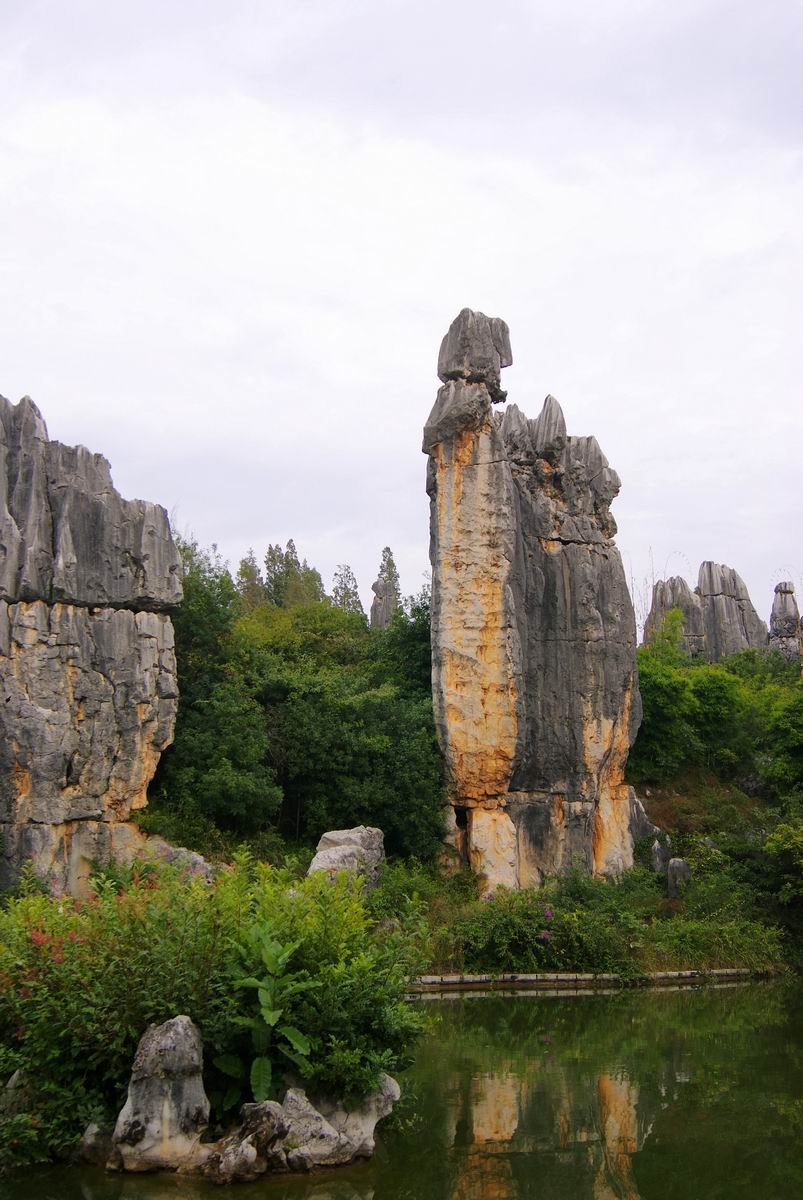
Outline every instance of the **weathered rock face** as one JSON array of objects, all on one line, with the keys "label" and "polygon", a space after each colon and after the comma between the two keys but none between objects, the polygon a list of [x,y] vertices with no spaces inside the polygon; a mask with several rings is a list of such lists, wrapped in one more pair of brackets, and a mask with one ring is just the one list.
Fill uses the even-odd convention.
[{"label": "weathered rock face", "polygon": [[681,650],[690,657],[706,657],[706,640],[702,601],[698,593],[692,591],[687,582],[678,576],[656,582],[653,587],[651,607],[644,628],[644,643],[650,642],[663,623],[668,613],[673,609],[678,608],[683,616],[683,628],[681,640]]},{"label": "weathered rock face", "polygon": [[374,594],[370,611],[370,628],[388,628],[392,621],[394,613],[398,606],[398,598],[393,588],[387,580],[377,579],[372,585],[372,590]]},{"label": "weathered rock face", "polygon": [[181,599],[180,561],[163,508],[140,501],[124,501],[113,488],[107,460],[84,449],[50,442],[40,412],[27,397],[14,407],[0,396],[0,762],[0,887],[10,886],[27,858],[59,890],[79,890],[93,859],[103,859],[139,840],[135,830],[124,825],[133,810],[145,806],[147,788],[162,752],[172,741],[178,696],[172,623],[165,610]]},{"label": "weathered rock face", "polygon": [[189,1017],[180,1015],[159,1025],[151,1025],[141,1039],[135,1056],[126,1102],[118,1117],[112,1139],[113,1149],[109,1167],[130,1171],[175,1170],[190,1165],[199,1153],[201,1137],[208,1123],[210,1111],[202,1080],[203,1055],[200,1033]]},{"label": "weathered rock face", "polygon": [[800,658],[802,652],[800,615],[794,593],[794,584],[788,581],[777,584],[774,590],[774,597],[770,621],[769,645],[771,649],[777,650],[790,661],[795,661]]},{"label": "weathered rock face", "polygon": [[505,323],[463,309],[444,340],[439,360],[441,388],[424,432],[431,511],[433,695],[439,739],[447,762],[449,794],[456,813],[452,840],[491,886],[529,886],[581,859],[593,872],[616,873],[632,863],[632,823],[641,808],[622,778],[628,752],[641,718],[635,666],[635,620],[620,557],[612,539],[616,529],[609,507],[621,484],[593,437],[568,437],[560,405],[549,396],[538,419],[528,420],[514,404],[498,416],[491,406],[501,398],[500,369],[512,361]]},{"label": "weathered rock face", "polygon": [[754,609],[744,582],[735,570],[726,566],[707,561],[701,564],[698,579],[698,590],[702,600],[706,637],[707,655],[711,662],[748,648],[766,648],[768,641],[767,627]]},{"label": "weathered rock face", "polygon": [[[148,1028],[141,1039],[134,1060],[126,1102],[116,1121],[107,1168],[132,1172],[173,1171],[183,1174],[199,1173],[218,1184],[257,1179],[269,1171],[308,1171],[316,1167],[340,1165],[373,1155],[376,1124],[390,1113],[401,1092],[397,1082],[383,1072],[376,1090],[348,1109],[339,1101],[323,1100],[314,1105],[301,1088],[288,1088],[281,1104],[271,1101],[242,1105],[240,1124],[217,1142],[201,1142],[209,1120],[209,1104],[202,1081],[203,1056],[200,1032],[188,1016],[179,1016]],[[106,1140],[94,1124],[83,1135],[83,1156],[94,1162]]]},{"label": "weathered rock face", "polygon": [[693,593],[684,579],[675,577],[654,584],[650,612],[645,623],[644,640],[649,643],[671,609],[676,608],[682,612],[684,620],[681,649],[692,657],[702,657],[711,662],[748,648],[765,648],[768,643],[767,629],[752,604],[745,584],[736,571],[727,566],[707,561],[700,565],[697,587]]},{"label": "weathered rock face", "polygon": [[380,867],[385,858],[383,832],[375,827],[358,826],[351,829],[330,831],[322,835],[317,846],[315,855],[308,869],[308,875],[323,871],[333,876],[342,870],[352,871],[365,877],[370,887],[378,881]]}]

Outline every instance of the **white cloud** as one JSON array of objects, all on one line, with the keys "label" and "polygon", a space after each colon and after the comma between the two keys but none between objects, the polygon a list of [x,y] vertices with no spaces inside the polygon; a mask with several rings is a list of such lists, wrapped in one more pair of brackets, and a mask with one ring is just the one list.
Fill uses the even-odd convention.
[{"label": "white cloud", "polygon": [[[353,563],[366,599],[383,544],[393,545],[406,589],[417,589],[427,565],[427,510],[419,432],[435,395],[437,343],[453,315],[466,303],[509,320],[516,363],[507,373],[511,398],[533,414],[548,390],[562,401],[571,433],[595,433],[624,482],[616,512],[622,547],[638,581],[655,571],[710,557],[732,563],[744,575],[763,614],[780,569],[800,577],[800,356],[803,178],[799,148],[783,120],[770,134],[739,115],[747,101],[724,53],[712,65],[718,98],[729,79],[735,116],[718,138],[718,107],[709,106],[695,132],[688,93],[672,109],[670,66],[699,14],[682,4],[668,24],[654,5],[621,0],[573,40],[564,5],[507,6],[508,27],[489,31],[489,47],[507,46],[512,65],[509,97],[499,94],[505,62],[444,58],[436,81],[417,5],[388,5],[387,36],[377,52],[383,7],[358,4],[278,6],[166,6],[167,26],[148,22],[148,11],[84,4],[68,30],[58,6],[40,5],[12,28],[0,132],[0,390],[13,399],[29,391],[41,406],[54,436],[105,452],[122,491],[162,501],[205,542],[216,540],[230,557],[290,536],[327,577],[341,560]],[[643,44],[656,79],[642,110],[615,80],[617,63],[636,61],[632,22],[645,22]],[[472,6],[453,36],[456,51],[481,30]],[[698,85],[707,50],[689,42],[688,83]],[[738,20],[723,35],[737,62],[746,36]],[[450,32],[442,15],[433,19],[442,45]],[[525,38],[522,12],[539,16]],[[708,30],[720,6],[703,5]],[[544,96],[541,71],[557,91]],[[364,62],[365,38],[378,58]],[[519,74],[530,50],[531,78]]]}]

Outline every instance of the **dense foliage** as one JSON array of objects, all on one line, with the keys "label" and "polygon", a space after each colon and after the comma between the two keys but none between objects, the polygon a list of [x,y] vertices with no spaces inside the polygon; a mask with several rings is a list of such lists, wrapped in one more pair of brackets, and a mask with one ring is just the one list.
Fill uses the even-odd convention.
[{"label": "dense foliage", "polygon": [[[416,968],[408,933],[379,928],[364,900],[359,880],[343,876],[333,882],[321,873],[305,880],[242,857],[211,886],[168,872],[99,877],[90,900],[53,899],[32,888],[0,909],[0,1078],[19,1068],[24,1082],[14,1111],[0,1111],[0,1164],[68,1152],[90,1119],[108,1124],[122,1105],[137,1043],[147,1025],[185,1012],[199,1025],[205,1046],[205,1080],[215,1119],[227,1116],[244,1100],[276,1094],[289,1068],[311,1088],[344,1096],[362,1095],[376,1084],[379,1073],[404,1066],[419,1020],[401,1000],[408,970]],[[260,1006],[265,994],[249,985],[249,976],[270,974],[269,993],[280,1015],[267,1038]]]},{"label": "dense foliage", "polygon": [[380,886],[369,900],[373,911],[401,914],[408,923],[414,911],[424,920],[422,935],[431,969],[439,971],[500,972],[604,972],[632,979],[650,971],[742,967],[756,971],[772,971],[782,966],[784,947],[783,931],[763,920],[760,896],[747,884],[736,881],[718,856],[709,854],[709,861],[693,854],[694,878],[680,899],[668,900],[663,879],[641,866],[626,873],[618,883],[590,877],[579,870],[547,883],[543,889],[512,892],[499,888],[491,897],[479,899],[476,880],[468,874],[445,878],[418,864],[398,864],[385,870]]},{"label": "dense foliage", "polygon": [[[174,746],[163,756],[144,825],[206,852],[220,850],[219,832],[235,841],[276,830],[290,840],[312,842],[326,829],[363,823],[382,827],[389,852],[428,858],[435,854],[441,835],[443,798],[441,761],[435,739],[430,690],[428,596],[411,598],[386,630],[369,630],[348,565],[338,567],[333,601],[325,596],[318,572],[298,556],[294,545],[269,547],[263,571],[252,552],[240,565],[236,584],[216,553],[183,541],[185,599],[174,618],[181,699]],[[389,580],[396,569],[386,547],[382,563]]]}]

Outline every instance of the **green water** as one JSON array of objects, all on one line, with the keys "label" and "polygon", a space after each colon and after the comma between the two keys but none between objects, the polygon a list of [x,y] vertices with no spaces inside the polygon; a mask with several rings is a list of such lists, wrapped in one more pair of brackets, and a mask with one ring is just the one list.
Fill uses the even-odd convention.
[{"label": "green water", "polygon": [[113,1177],[94,1170],[72,1168],[29,1171],[0,1183],[1,1200],[206,1200],[228,1194],[246,1200],[554,1200],[739,1200],[799,1200],[803,1195],[803,1049],[800,986],[763,984],[731,989],[552,998],[516,996],[434,1001],[425,1006],[432,1023],[413,1068],[403,1079],[405,1098],[371,1162],[303,1177],[278,1177],[225,1191],[174,1177]]}]

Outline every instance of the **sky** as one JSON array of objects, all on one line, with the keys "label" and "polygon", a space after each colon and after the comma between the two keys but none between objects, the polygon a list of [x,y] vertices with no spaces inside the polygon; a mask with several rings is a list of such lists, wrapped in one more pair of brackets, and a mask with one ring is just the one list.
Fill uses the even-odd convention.
[{"label": "sky", "polygon": [[54,438],[105,453],[122,494],[162,502],[178,528],[231,560],[291,538],[329,584],[339,562],[354,567],[366,607],[384,545],[392,546],[405,593],[418,592],[428,572],[428,507],[420,432],[436,395],[438,343],[464,305],[506,319],[515,364],[502,377],[510,400],[534,417],[548,392],[560,399],[570,434],[595,434],[623,484],[612,510],[638,616],[643,616],[652,579],[681,573],[693,584],[703,558],[735,566],[766,619],[776,581],[791,578],[803,593],[801,446],[803,430],[803,4],[787,0],[406,0],[0,0],[0,394],[35,399]]}]

